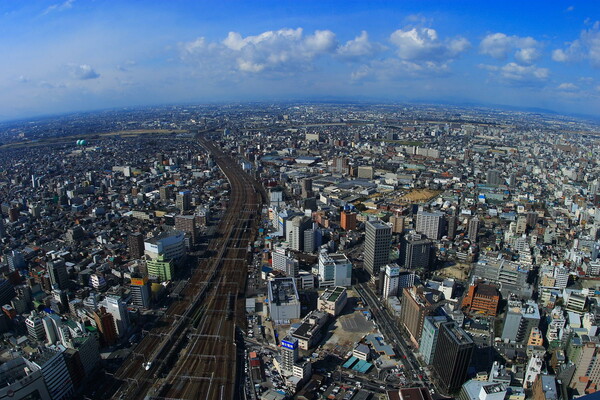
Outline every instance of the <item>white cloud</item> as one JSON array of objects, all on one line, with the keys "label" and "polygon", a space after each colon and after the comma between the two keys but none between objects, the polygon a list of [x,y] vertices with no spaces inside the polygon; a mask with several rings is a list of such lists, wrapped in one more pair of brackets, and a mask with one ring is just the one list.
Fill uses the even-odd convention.
[{"label": "white cloud", "polygon": [[75,64],[68,64],[67,66],[69,73],[71,77],[80,80],[87,80],[99,78],[100,76],[90,65],[86,64],[77,65]]},{"label": "white cloud", "polygon": [[485,65],[479,65],[479,67],[490,71],[492,76],[512,85],[523,86],[539,85],[548,79],[550,72],[547,68],[540,68],[534,65],[529,66],[525,66],[512,62],[510,62],[503,66]]},{"label": "white cloud", "polygon": [[581,31],[579,38],[567,44],[567,46],[563,49],[555,49],[552,54],[552,60],[559,62],[572,62],[584,60],[588,60],[593,67],[600,68],[600,21],[596,21],[590,29],[584,30]]},{"label": "white cloud", "polygon": [[424,78],[429,78],[435,76],[441,76],[447,73],[449,69],[448,63],[442,63],[430,61],[419,62],[415,62],[393,58],[388,58],[381,60],[375,60],[366,65],[360,67],[351,74],[351,79],[354,81],[364,80],[368,78],[373,78],[384,81],[391,80],[395,80],[405,78],[417,79]]},{"label": "white cloud", "polygon": [[564,11],[569,12],[571,12],[576,8],[572,5],[570,6]]},{"label": "white cloud", "polygon": [[402,60],[417,61],[444,62],[452,60],[471,47],[468,40],[460,36],[452,39],[440,40],[436,30],[431,28],[413,28],[409,30],[398,29],[390,35],[390,40],[397,48],[397,54]]},{"label": "white cloud", "polygon": [[499,32],[498,33],[488,34],[480,43],[479,49],[481,54],[488,55],[499,60],[505,60],[510,52],[514,51],[514,57],[516,61],[522,64],[533,64],[541,55],[541,44],[536,40],[530,37],[509,36],[503,33]]},{"label": "white cloud", "polygon": [[354,60],[366,57],[371,57],[385,49],[385,47],[381,44],[369,41],[368,33],[363,30],[360,35],[351,40],[348,41],[337,49],[337,55],[345,59]]},{"label": "white cloud", "polygon": [[579,89],[580,88],[576,85],[575,84],[566,82],[567,83],[562,83],[556,87],[560,90],[571,91]]},{"label": "white cloud", "polygon": [[73,4],[76,0],[66,0],[65,2],[58,4],[53,4],[46,8],[42,15],[45,15],[51,12],[56,11],[63,11],[72,8]]},{"label": "white cloud", "polygon": [[198,61],[206,63],[208,58],[215,58],[214,62],[221,63],[227,68],[244,72],[257,73],[268,70],[288,71],[294,69],[305,69],[311,67],[311,62],[318,56],[325,54],[333,54],[338,46],[338,42],[334,33],[328,30],[316,30],[313,34],[304,36],[302,27],[295,29],[282,29],[244,37],[239,32],[230,32],[221,43],[208,43],[204,37],[180,45],[183,59],[194,57]]}]

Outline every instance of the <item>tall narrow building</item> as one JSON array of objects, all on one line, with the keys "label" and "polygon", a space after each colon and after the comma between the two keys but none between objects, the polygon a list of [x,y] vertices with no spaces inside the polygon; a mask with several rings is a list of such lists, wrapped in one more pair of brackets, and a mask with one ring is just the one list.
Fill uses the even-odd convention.
[{"label": "tall narrow building", "polygon": [[454,321],[450,321],[440,325],[436,348],[433,358],[433,367],[447,393],[453,393],[458,391],[466,380],[468,367],[469,367],[474,347],[474,343],[470,336]]},{"label": "tall narrow building", "polygon": [[480,225],[480,221],[476,216],[470,219],[468,226],[468,236],[470,240],[474,243],[477,242],[477,238],[479,230]]},{"label": "tall narrow building", "polygon": [[391,227],[380,221],[367,221],[365,227],[366,234],[365,237],[364,264],[365,269],[370,273],[372,277],[378,277],[381,269],[385,265],[389,262],[390,245],[391,239]]}]

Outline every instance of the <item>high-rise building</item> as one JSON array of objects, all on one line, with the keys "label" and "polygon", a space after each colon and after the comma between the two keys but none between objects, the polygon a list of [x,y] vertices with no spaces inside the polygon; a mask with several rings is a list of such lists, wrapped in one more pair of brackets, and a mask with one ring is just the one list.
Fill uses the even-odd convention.
[{"label": "high-rise building", "polygon": [[403,288],[402,295],[402,306],[400,316],[400,321],[409,334],[412,342],[418,349],[423,327],[425,317],[435,314],[441,305],[442,295],[436,291],[428,291],[422,287],[413,287],[407,288]]},{"label": "high-rise building", "polygon": [[415,229],[417,233],[425,234],[427,238],[437,240],[441,239],[445,229],[445,214],[441,212],[431,212],[419,211],[417,214],[416,225]]},{"label": "high-rise building", "polygon": [[58,400],[69,399],[73,393],[74,389],[64,357],[65,347],[61,345],[41,348],[40,352],[34,354],[30,360],[34,364],[41,369],[43,377],[52,400]]},{"label": "high-rise building", "polygon": [[432,241],[428,239],[423,235],[415,234],[409,235],[403,237],[400,244],[399,259],[400,265],[408,269],[424,268],[428,268],[432,262],[433,248]]},{"label": "high-rise building", "polygon": [[190,248],[197,244],[198,238],[198,230],[196,226],[195,219],[194,215],[177,215],[175,218],[175,228],[185,233],[188,244]]},{"label": "high-rise building", "polygon": [[372,277],[378,277],[380,272],[381,268],[389,262],[389,258],[391,237],[391,227],[380,221],[367,221],[365,227],[365,232],[364,268],[370,273]]},{"label": "high-rise building", "polygon": [[502,332],[502,339],[510,341],[512,343],[525,343],[528,341],[533,329],[538,327],[541,319],[539,310],[536,302],[531,300],[528,301],[523,304],[518,300],[509,300],[508,302],[503,331]]},{"label": "high-rise building", "polygon": [[348,158],[344,157],[337,157],[333,159],[333,162],[332,169],[334,173],[343,174],[348,174],[349,167]]},{"label": "high-rise building", "polygon": [[51,283],[53,288],[63,290],[68,289],[69,285],[68,278],[65,261],[61,259],[50,261],[47,264],[47,269],[49,273]]},{"label": "high-rise building", "polygon": [[387,264],[385,267],[385,274],[383,286],[383,293],[382,291],[383,298],[387,298],[393,296],[397,296],[398,292],[400,271],[400,267],[396,264]]},{"label": "high-rise building", "polygon": [[394,215],[392,215],[389,221],[391,225],[392,229],[392,233],[403,233],[405,223],[405,219],[404,216]]},{"label": "high-rise building", "polygon": [[146,261],[146,269],[148,276],[156,277],[160,282],[171,281],[175,275],[175,265],[173,259],[167,259],[162,254],[157,257]]},{"label": "high-rise building", "polygon": [[191,191],[187,190],[183,191],[181,191],[177,193],[176,198],[176,207],[181,211],[187,211],[191,209],[191,199],[192,201]]},{"label": "high-rise building", "polygon": [[420,341],[419,353],[422,355],[424,361],[427,365],[431,365],[433,361],[433,357],[436,349],[440,325],[448,321],[447,316],[427,316],[424,321],[422,333]]},{"label": "high-rise building", "polygon": [[293,257],[291,252],[287,249],[283,248],[277,248],[272,251],[272,268],[284,272],[287,276],[292,277],[298,277],[299,271],[299,261]]},{"label": "high-rise building", "polygon": [[455,238],[457,229],[457,219],[456,215],[453,213],[447,216],[446,215],[447,231],[447,235],[448,239],[452,240]]},{"label": "high-rise building", "polygon": [[139,232],[135,232],[128,235],[128,246],[129,254],[130,258],[135,259],[140,259],[144,254],[144,235]]},{"label": "high-rise building", "polygon": [[127,332],[129,328],[129,317],[128,312],[127,305],[119,296],[113,295],[108,295],[105,300],[104,304],[106,308],[106,311],[112,315],[116,326],[118,335],[123,337]]},{"label": "high-rise building", "polygon": [[352,264],[345,254],[328,254],[324,251],[319,254],[318,264],[319,268],[319,287],[342,286],[347,287],[351,285],[352,273]]},{"label": "high-rise building", "polygon": [[172,187],[171,185],[167,185],[165,186],[161,186],[159,189],[160,200],[163,201],[168,201],[171,199],[172,193]]},{"label": "high-rise building", "polygon": [[31,315],[27,318],[25,322],[27,327],[28,336],[32,338],[37,341],[41,341],[45,339],[46,335],[45,336],[44,326],[41,318],[36,311],[32,311]]},{"label": "high-rise building", "polygon": [[374,177],[374,171],[373,167],[369,166],[360,166],[359,165],[357,174],[359,179],[365,179],[372,180]]},{"label": "high-rise building", "polygon": [[474,347],[474,343],[470,336],[454,321],[450,321],[442,324],[440,326],[436,348],[433,359],[433,368],[448,393],[453,393],[458,391],[466,380],[468,367],[469,367]]},{"label": "high-rise building", "polygon": [[304,234],[305,230],[310,229],[312,225],[312,221],[310,217],[304,216],[296,216],[291,220],[290,236],[288,240],[290,244],[290,248],[297,251],[304,251]]},{"label": "high-rise building", "polygon": [[116,326],[112,314],[108,313],[105,307],[100,307],[98,310],[94,311],[93,316],[97,328],[100,332],[102,341],[103,344],[109,346],[114,344],[118,339],[118,335],[116,330]]},{"label": "high-rise building", "polygon": [[11,300],[15,297],[16,294],[13,286],[10,282],[9,280],[4,279],[0,279],[0,305],[9,304]]},{"label": "high-rise building", "polygon": [[342,211],[340,220],[340,224],[341,228],[347,231],[352,230],[356,230],[357,222],[357,214],[353,212],[347,211]]},{"label": "high-rise building", "polygon": [[293,368],[294,364],[299,358],[299,353],[298,340],[287,335],[281,342],[281,351],[282,369],[286,372],[293,373]]},{"label": "high-rise building", "polygon": [[502,179],[500,171],[492,169],[491,169],[486,172],[486,180],[489,186],[497,186],[503,184],[503,179]]},{"label": "high-rise building", "polygon": [[161,232],[161,233],[149,239],[145,240],[144,245],[146,255],[153,259],[157,259],[159,256],[163,256],[167,260],[178,260],[184,257],[186,253],[185,242],[185,235],[182,231],[176,230]]},{"label": "high-rise building", "polygon": [[474,243],[477,242],[477,238],[479,230],[480,225],[480,221],[476,216],[472,218],[471,218],[468,224],[468,236],[470,240]]},{"label": "high-rise building", "polygon": [[148,285],[148,281],[147,277],[135,276],[135,275],[131,277],[131,283],[130,288],[131,292],[132,304],[139,306],[139,307],[148,308],[150,304],[150,293]]},{"label": "high-rise building", "polygon": [[301,194],[302,198],[307,199],[305,198],[313,197],[312,183],[312,179],[310,178],[306,178],[301,180]]}]

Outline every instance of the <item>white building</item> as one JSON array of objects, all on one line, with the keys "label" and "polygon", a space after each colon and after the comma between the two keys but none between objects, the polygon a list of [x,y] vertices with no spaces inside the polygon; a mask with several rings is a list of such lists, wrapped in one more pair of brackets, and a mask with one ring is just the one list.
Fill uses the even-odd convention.
[{"label": "white building", "polygon": [[387,298],[391,296],[397,296],[398,292],[400,272],[400,267],[396,263],[392,264],[385,265],[385,274],[383,286],[383,293],[382,291],[383,298]]},{"label": "white building", "polygon": [[127,333],[129,326],[129,319],[127,307],[126,303],[118,296],[108,295],[102,304],[106,307],[106,311],[112,315],[116,326],[117,333],[121,336],[125,335]]},{"label": "white building", "polygon": [[63,345],[58,345],[45,348],[39,353],[33,355],[30,361],[40,369],[48,391],[52,400],[60,400],[70,398],[74,390],[72,381],[69,374],[63,354],[66,349]]},{"label": "white building", "polygon": [[344,254],[328,254],[325,252],[321,252],[319,256],[318,266],[319,266],[319,287],[344,286],[346,287],[351,286],[352,274],[352,264]]},{"label": "white building", "polygon": [[186,254],[185,241],[185,236],[184,232],[176,230],[170,230],[172,231],[163,232],[144,242],[145,254],[154,260],[161,256],[168,260],[176,260],[182,258]]},{"label": "white building", "polygon": [[293,319],[299,319],[301,311],[299,298],[294,278],[276,278],[269,282],[268,289],[269,310],[271,319],[277,324],[286,323]]}]

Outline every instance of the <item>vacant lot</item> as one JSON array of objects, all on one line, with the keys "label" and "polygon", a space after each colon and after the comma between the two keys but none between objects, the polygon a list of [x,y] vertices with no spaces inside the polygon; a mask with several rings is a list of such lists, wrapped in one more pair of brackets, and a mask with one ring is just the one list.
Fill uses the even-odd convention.
[{"label": "vacant lot", "polygon": [[433,190],[427,189],[413,189],[409,191],[409,192],[402,196],[397,198],[395,202],[402,203],[417,203],[426,202],[438,196],[442,191]]}]

